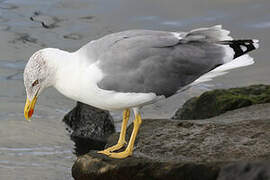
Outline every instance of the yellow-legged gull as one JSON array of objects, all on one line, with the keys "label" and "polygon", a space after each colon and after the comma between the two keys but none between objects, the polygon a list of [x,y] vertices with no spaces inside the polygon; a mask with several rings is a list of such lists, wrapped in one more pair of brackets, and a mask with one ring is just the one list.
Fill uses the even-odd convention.
[{"label": "yellow-legged gull", "polygon": [[[24,73],[24,82],[27,94],[27,99],[24,111],[26,119],[31,118],[37,98],[44,89],[50,86],[54,86],[61,93],[70,98],[105,110],[123,110],[123,121],[119,139],[116,145],[99,152],[114,158],[124,158],[132,154],[134,144],[141,122],[140,108],[145,105],[156,102],[162,96],[168,97],[173,95],[180,89],[188,85],[210,79],[215,76],[223,74],[225,70],[252,64],[254,60],[247,55],[241,56],[257,48],[258,48],[258,41],[250,39],[244,40],[233,40],[229,35],[229,31],[223,29],[219,24],[218,26],[196,29],[189,32],[172,32],[145,30],[132,30],[111,34],[90,42],[75,52],[68,52],[58,49],[48,48],[40,50],[33,54],[26,65]],[[125,140],[127,123],[130,115],[130,109],[133,109],[135,115],[133,131],[127,147],[123,152],[115,153],[114,151],[118,150],[123,147],[126,142]]]}]

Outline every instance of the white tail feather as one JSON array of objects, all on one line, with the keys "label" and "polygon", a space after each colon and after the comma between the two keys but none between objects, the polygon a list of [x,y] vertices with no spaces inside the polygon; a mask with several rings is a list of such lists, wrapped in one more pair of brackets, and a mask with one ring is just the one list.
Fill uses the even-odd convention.
[{"label": "white tail feather", "polygon": [[214,77],[221,76],[228,73],[228,70],[234,69],[242,67],[251,65],[254,63],[254,59],[247,54],[234,59],[234,60],[220,66],[205,74],[201,76],[192,83],[178,90],[178,92],[181,92],[186,90],[201,83],[213,80]]},{"label": "white tail feather", "polygon": [[234,59],[234,60],[222,65],[203,75],[190,84],[178,90],[178,93],[186,90],[201,83],[213,80],[214,77],[221,76],[225,74],[229,73],[228,70],[234,69],[242,67],[247,66],[254,64],[254,59],[247,54]]},{"label": "white tail feather", "polygon": [[254,62],[253,58],[248,55],[244,55],[234,59],[234,60],[220,66],[205,74],[196,80],[192,83],[189,85],[194,85],[199,83],[209,81],[213,79],[215,77],[223,75],[229,72],[227,71],[229,70],[241,67],[252,65]]}]

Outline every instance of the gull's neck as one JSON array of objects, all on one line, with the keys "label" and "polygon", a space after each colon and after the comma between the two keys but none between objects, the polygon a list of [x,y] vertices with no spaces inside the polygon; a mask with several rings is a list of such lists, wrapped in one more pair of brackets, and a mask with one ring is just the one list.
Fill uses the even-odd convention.
[{"label": "gull's neck", "polygon": [[88,72],[91,71],[91,66],[92,62],[83,56],[78,56],[78,52],[69,52],[57,49],[53,49],[49,48],[51,49],[46,49],[45,54],[48,59],[48,65],[54,72],[54,81],[53,86],[61,93],[66,96],[70,98],[78,101],[82,101],[82,96],[84,92],[88,95],[95,85],[95,81],[91,77],[91,73]]},{"label": "gull's neck", "polygon": [[41,51],[45,58],[46,57],[47,62],[50,67],[51,68],[55,68],[56,71],[61,71],[63,67],[64,68],[78,68],[85,67],[86,64],[89,64],[89,66],[92,62],[86,56],[80,55],[79,57],[78,52],[79,51],[74,52],[70,52],[54,48],[48,48],[41,50]]},{"label": "gull's neck", "polygon": [[75,62],[74,53],[72,53],[62,50],[54,48],[47,48],[42,50],[41,51],[41,52],[46,59],[47,62],[49,67],[54,69],[56,71],[60,69],[66,65],[67,67],[70,64]]}]

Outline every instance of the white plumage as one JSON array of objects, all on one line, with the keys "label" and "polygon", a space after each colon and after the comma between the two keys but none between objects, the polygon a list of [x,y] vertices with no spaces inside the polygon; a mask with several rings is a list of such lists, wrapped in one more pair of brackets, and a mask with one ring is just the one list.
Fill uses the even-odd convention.
[{"label": "white plumage", "polygon": [[49,49],[42,50],[43,56],[49,57],[47,61],[50,67],[54,67],[55,72],[57,72],[55,76],[55,81],[53,85],[59,92],[66,96],[70,98],[102,109],[111,110],[121,110],[127,108],[135,107],[139,107],[150,102],[154,101],[158,97],[153,93],[125,93],[101,89],[96,84],[102,79],[104,75],[102,71],[98,68],[99,60],[91,64],[91,59],[90,61],[80,56],[79,52],[70,53],[66,52],[56,49]]},{"label": "white plumage", "polygon": [[[189,32],[172,32],[141,30],[136,30],[126,31],[108,35],[100,39],[91,42],[79,49],[78,51],[70,53],[62,50],[50,48],[44,49],[37,52],[32,56],[26,66],[24,74],[24,81],[27,95],[27,99],[25,109],[25,116],[27,120],[32,116],[35,103],[37,98],[44,89],[52,85],[62,94],[72,99],[106,110],[124,110],[122,127],[119,140],[117,144],[103,151],[98,152],[117,158],[124,158],[131,155],[136,137],[141,123],[140,108],[145,105],[153,103],[161,98],[161,96],[169,97],[176,93],[181,88],[210,80],[216,76],[222,75],[231,69],[254,64],[254,60],[247,55],[243,56],[245,53],[258,48],[258,40],[233,40],[229,35],[229,31],[225,30],[220,26],[212,26],[214,27],[196,29]],[[134,128],[128,145],[125,151],[118,153],[112,152],[124,146],[125,142],[126,127],[129,116],[129,109],[133,109],[135,115]]]}]

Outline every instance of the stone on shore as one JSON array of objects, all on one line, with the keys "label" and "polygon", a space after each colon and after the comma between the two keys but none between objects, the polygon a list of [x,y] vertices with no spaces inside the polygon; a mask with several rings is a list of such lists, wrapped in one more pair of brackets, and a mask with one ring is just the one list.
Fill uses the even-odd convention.
[{"label": "stone on shore", "polygon": [[268,159],[269,160],[258,162],[239,162],[230,164],[223,168],[222,169],[219,174],[218,179],[219,180],[266,180],[270,179],[270,160]]},{"label": "stone on shore", "polygon": [[40,12],[36,11],[30,18],[31,21],[38,22],[43,26],[41,27],[48,29],[52,29],[58,27],[58,25],[57,24],[61,21],[56,17],[52,17],[48,15],[45,15]]},{"label": "stone on shore", "polygon": [[198,97],[194,97],[186,101],[182,108],[177,111],[172,119],[180,119],[184,120],[199,119],[204,119],[216,116],[226,112],[232,110],[252,105],[266,103],[270,103],[270,85],[253,85],[246,87],[238,88],[224,89],[220,89],[209,91],[204,93]]},{"label": "stone on shore", "polygon": [[[252,106],[229,112],[217,117],[205,120],[193,120],[179,121],[164,119],[154,119],[144,120],[135,144],[134,152],[132,156],[125,159],[112,159],[103,155],[97,154],[95,150],[79,157],[73,166],[72,171],[73,177],[77,180],[91,179],[89,180],[104,179],[108,180],[113,179],[144,179],[157,180],[166,179],[217,180],[231,180],[231,177],[238,177],[242,179],[249,176],[249,180],[259,179],[262,177],[270,178],[269,174],[264,170],[269,170],[270,158],[270,123],[269,114],[270,104],[261,104]],[[107,146],[114,145],[117,141],[119,133],[115,133],[109,138]],[[132,129],[132,124],[128,129],[127,137],[129,137]]]},{"label": "stone on shore", "polygon": [[72,110],[64,117],[63,121],[70,127],[72,131],[71,138],[75,143],[75,150],[77,155],[88,153],[90,149],[99,150],[103,149],[106,144],[108,136],[115,132],[115,130],[112,117],[108,111],[101,110],[78,101],[76,107]]}]

